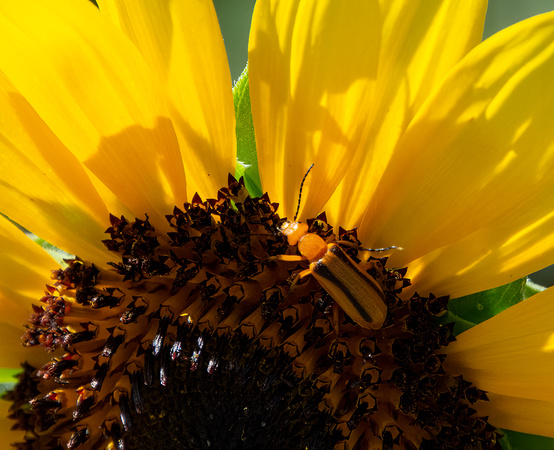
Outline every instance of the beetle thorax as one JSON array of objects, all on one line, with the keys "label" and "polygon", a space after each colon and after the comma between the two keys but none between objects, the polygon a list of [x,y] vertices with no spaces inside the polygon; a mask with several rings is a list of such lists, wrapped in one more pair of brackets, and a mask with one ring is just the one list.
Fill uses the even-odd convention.
[{"label": "beetle thorax", "polygon": [[328,249],[327,243],[318,235],[313,233],[309,233],[301,237],[298,243],[298,248],[299,252],[311,262],[316,261],[320,259],[324,256]]}]

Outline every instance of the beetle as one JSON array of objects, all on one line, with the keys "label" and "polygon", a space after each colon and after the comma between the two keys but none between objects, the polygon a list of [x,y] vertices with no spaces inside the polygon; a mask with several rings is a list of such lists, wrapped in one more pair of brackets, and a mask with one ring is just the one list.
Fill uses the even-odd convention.
[{"label": "beetle", "polygon": [[[298,274],[294,283],[303,278],[310,275],[314,277],[322,287],[335,301],[353,321],[363,328],[376,330],[382,328],[387,315],[386,297],[379,283],[344,252],[340,245],[342,241],[335,241],[328,243],[317,234],[309,232],[308,224],[296,221],[300,204],[300,199],[303,185],[306,178],[313,166],[313,163],[306,173],[301,183],[297,210],[293,221],[286,221],[280,226],[279,230],[287,239],[289,246],[297,245],[300,255],[278,255],[275,259],[290,261],[308,260],[310,264],[309,268]],[[393,246],[392,247],[373,249],[363,249],[370,251],[383,251],[402,248]]]}]

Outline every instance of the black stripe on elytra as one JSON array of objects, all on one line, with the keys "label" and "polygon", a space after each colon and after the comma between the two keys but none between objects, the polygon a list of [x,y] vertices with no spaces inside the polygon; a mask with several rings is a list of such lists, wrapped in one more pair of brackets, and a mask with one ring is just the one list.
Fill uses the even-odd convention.
[{"label": "black stripe on elytra", "polygon": [[[350,301],[351,304],[361,317],[369,323],[372,323],[374,320],[365,308],[359,304],[350,290],[329,270],[327,266],[320,261],[317,261],[312,268],[312,272],[326,279],[335,285],[338,289],[342,291]],[[332,246],[329,250],[335,255],[353,271],[365,280],[366,278],[356,266],[348,259],[343,251],[337,246]]]}]

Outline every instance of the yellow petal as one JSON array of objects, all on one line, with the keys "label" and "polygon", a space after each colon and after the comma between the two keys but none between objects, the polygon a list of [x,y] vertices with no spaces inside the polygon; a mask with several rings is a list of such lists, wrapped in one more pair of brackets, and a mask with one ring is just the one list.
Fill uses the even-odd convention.
[{"label": "yellow petal", "polygon": [[43,347],[37,346],[29,348],[24,347],[21,342],[21,337],[26,329],[22,326],[16,326],[8,324],[0,324],[0,351],[2,355],[0,362],[0,368],[8,368],[16,369],[20,368],[20,364],[25,361],[34,367],[39,368],[46,364],[51,359],[53,355],[48,353]]},{"label": "yellow petal", "polygon": [[30,306],[31,301],[35,301],[42,297],[45,288],[45,284],[49,279],[52,269],[58,268],[56,262],[37,244],[28,237],[14,225],[0,216],[0,247],[2,251],[0,255],[0,271],[2,275],[0,279],[0,290],[2,298],[2,306],[7,305],[20,315],[16,318],[0,314],[0,321],[10,322],[12,318],[19,320],[22,324],[26,322],[28,315],[31,311]]},{"label": "yellow petal", "polygon": [[[413,282],[412,289],[422,292],[432,292],[437,295],[449,295],[454,298],[489,289],[509,283],[550,265],[554,259],[554,213],[545,211],[545,207],[553,200],[542,200],[538,197],[519,208],[514,208],[513,213],[500,223],[493,223],[480,229],[466,237],[429,253],[414,261],[409,263],[409,276]],[[405,294],[413,292],[409,288]],[[551,194],[546,190],[545,195]]]},{"label": "yellow petal", "polygon": [[382,0],[381,4],[383,19],[377,78],[368,102],[372,106],[369,115],[359,115],[359,126],[365,126],[364,134],[359,144],[359,148],[341,184],[324,209],[331,223],[339,223],[344,227],[351,228],[359,226],[381,178],[400,138],[415,115],[432,90],[467,53],[481,41],[487,2],[482,0],[463,1],[451,0],[418,0],[392,1]]},{"label": "yellow petal", "polygon": [[514,430],[530,434],[554,437],[554,403],[546,401],[526,399],[504,395],[500,395],[488,393],[489,402],[479,405],[479,413],[484,416],[488,416],[491,424],[510,430]]},{"label": "yellow petal", "polygon": [[[554,92],[550,87],[554,74],[554,14],[545,14],[520,23],[487,40],[466,57],[426,104],[412,123],[400,142],[364,219],[360,233],[367,245],[400,245],[405,249],[393,255],[392,264],[405,265],[441,247],[445,257],[443,271],[454,257],[454,253],[443,247],[454,244],[465,253],[460,253],[463,263],[450,269],[451,280],[467,271],[465,283],[471,287],[471,274],[480,271],[491,276],[487,289],[506,282],[505,257],[511,258],[508,277],[517,278],[552,260],[552,232],[544,239],[543,231],[549,229],[554,201],[554,128],[550,125],[554,112]],[[436,255],[434,267],[422,267],[424,260],[419,261],[412,278],[431,279],[437,275],[431,271],[441,264],[441,255]],[[517,263],[514,254],[522,249],[529,252]],[[476,265],[472,268],[467,265],[470,260]],[[541,245],[535,245],[535,240],[542,240]],[[466,239],[463,246],[457,242]]]},{"label": "yellow petal", "polygon": [[480,38],[486,2],[477,0],[469,2],[442,1],[358,2],[298,2],[258,1],[254,13],[250,44],[250,87],[263,187],[284,206],[284,214],[291,216],[296,205],[300,181],[311,163],[316,165],[307,180],[303,216],[312,216],[319,212],[342,178],[342,184],[332,202],[326,206],[329,217],[341,224],[358,224],[366,206],[359,198],[369,198],[399,136],[431,88]]},{"label": "yellow petal", "polygon": [[[552,382],[554,375],[554,288],[549,288],[462,333],[446,349],[448,356],[445,363],[446,370],[452,374],[461,374],[481,389],[500,396],[513,397],[512,404],[517,403],[519,398],[524,405],[545,403],[541,409],[552,411],[554,403],[554,386]],[[502,402],[497,405],[492,402],[487,406],[487,410],[498,422],[492,422],[495,426],[554,437],[554,415],[544,416],[542,424],[534,423],[541,430],[519,427],[517,418],[521,416],[523,424],[529,421],[518,408],[502,411]],[[505,424],[502,419],[511,416]]]},{"label": "yellow petal", "polygon": [[138,216],[148,211],[153,218],[156,214],[162,218],[172,206],[185,198],[184,173],[176,136],[166,110],[164,100],[155,78],[135,47],[87,1],[57,0],[48,4],[37,0],[26,0],[19,2],[3,2],[0,6],[0,41],[10,44],[0,46],[0,69],[67,148]]},{"label": "yellow petal", "polygon": [[292,217],[296,205],[300,181],[311,163],[316,164],[305,186],[308,200],[304,202],[303,216],[316,214],[341,179],[356,149],[362,130],[359,120],[370,108],[367,96],[368,84],[375,78],[380,30],[379,9],[376,1],[335,2],[331,1],[282,2],[269,0],[256,2],[249,45],[249,71],[252,108],[263,189],[281,204],[283,213]]},{"label": "yellow petal", "polygon": [[107,0],[98,2],[101,10],[132,40],[158,79],[169,105],[169,111],[177,130],[187,177],[189,199],[196,190],[203,196],[212,196],[222,186],[226,185],[228,172],[234,173],[236,152],[235,147],[235,126],[230,74],[224,46],[213,4],[206,0],[184,1]]},{"label": "yellow petal", "polygon": [[108,212],[102,200],[91,183],[81,164],[75,157],[57,138],[22,96],[0,74],[0,109],[3,113],[0,127],[0,210],[15,221],[40,237],[72,254],[76,254],[85,259],[101,262],[105,260],[107,253],[100,241],[106,237],[104,233],[108,223]]},{"label": "yellow petal", "polygon": [[37,303],[44,293],[45,285],[49,280],[50,270],[56,268],[56,263],[46,252],[12,224],[4,218],[0,217],[0,269],[0,311],[0,364],[1,368],[19,368],[20,362],[26,360],[35,365],[43,364],[51,357],[42,349],[24,349],[21,344],[21,337],[25,330],[23,326],[32,312],[31,303]]}]

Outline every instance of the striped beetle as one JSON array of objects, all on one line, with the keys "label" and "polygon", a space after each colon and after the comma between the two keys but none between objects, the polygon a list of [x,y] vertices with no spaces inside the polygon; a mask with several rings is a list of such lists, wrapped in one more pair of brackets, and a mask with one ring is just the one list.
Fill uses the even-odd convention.
[{"label": "striped beetle", "polygon": [[[280,231],[287,239],[289,246],[297,245],[300,255],[280,255],[273,258],[286,261],[297,261],[306,260],[310,262],[309,268],[298,274],[293,284],[305,277],[310,275],[314,277],[323,288],[355,323],[366,329],[378,329],[382,327],[387,315],[387,306],[385,302],[385,295],[379,283],[348,255],[344,251],[339,245],[352,245],[351,242],[336,241],[328,243],[315,233],[310,233],[308,224],[296,221],[300,204],[302,189],[305,180],[312,167],[313,163],[306,173],[301,183],[297,209],[293,221],[286,221],[280,226]],[[394,246],[390,247],[362,250],[377,252],[402,248]],[[337,313],[335,308],[334,313],[336,319]]]}]

